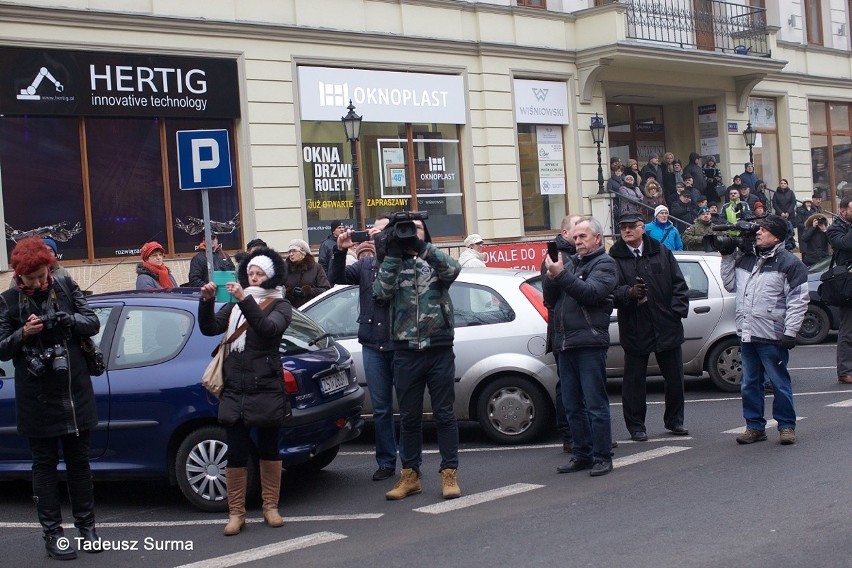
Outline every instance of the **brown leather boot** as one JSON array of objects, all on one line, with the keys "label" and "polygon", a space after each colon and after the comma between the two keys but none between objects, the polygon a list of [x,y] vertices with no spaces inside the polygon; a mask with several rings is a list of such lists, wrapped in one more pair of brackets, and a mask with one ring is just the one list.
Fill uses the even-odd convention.
[{"label": "brown leather boot", "polygon": [[852,375],[842,375],[838,377],[838,381],[839,383],[848,384],[852,384]]},{"label": "brown leather boot", "polygon": [[282,462],[279,460],[260,460],[260,474],[262,493],[262,508],[263,514],[266,524],[272,527],[280,527],[284,525],[284,521],[278,511],[278,507],[281,482]]},{"label": "brown leather boot", "polygon": [[226,470],[226,480],[228,496],[229,515],[229,519],[224,529],[224,536],[232,536],[240,533],[245,524],[245,509],[247,474],[247,467],[228,467]]}]

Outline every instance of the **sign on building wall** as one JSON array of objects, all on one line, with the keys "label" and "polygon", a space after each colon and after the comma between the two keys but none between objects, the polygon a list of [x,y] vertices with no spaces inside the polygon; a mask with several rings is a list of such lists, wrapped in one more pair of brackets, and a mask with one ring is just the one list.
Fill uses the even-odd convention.
[{"label": "sign on building wall", "polygon": [[716,104],[699,106],[698,110],[699,150],[702,156],[709,156],[707,155],[719,156],[720,151],[718,133],[718,118]]},{"label": "sign on building wall", "polygon": [[0,55],[0,114],[22,115],[27,114],[76,116],[97,116],[235,118],[240,116],[239,81],[236,60],[101,52],[91,52],[1,47]]},{"label": "sign on building wall", "polygon": [[540,191],[541,195],[562,195],[566,194],[565,182],[564,154],[562,140],[562,131],[560,127],[542,125],[536,127],[537,147],[537,153],[539,169]]},{"label": "sign on building wall", "polygon": [[487,245],[482,249],[485,256],[484,261],[488,267],[511,268],[517,269],[540,270],[542,262],[547,251],[547,242],[526,242],[524,243],[517,243],[493,245]]},{"label": "sign on building wall", "polygon": [[567,85],[563,82],[514,79],[514,89],[515,111],[516,122],[520,124],[554,124],[567,125],[569,115]]}]

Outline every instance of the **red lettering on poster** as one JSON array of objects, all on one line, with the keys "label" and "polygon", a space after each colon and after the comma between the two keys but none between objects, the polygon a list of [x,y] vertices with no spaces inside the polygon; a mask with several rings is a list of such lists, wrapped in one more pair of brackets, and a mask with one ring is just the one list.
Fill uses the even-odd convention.
[{"label": "red lettering on poster", "polygon": [[547,249],[547,242],[525,242],[521,243],[490,245],[484,246],[485,262],[488,267],[524,269],[539,271]]}]

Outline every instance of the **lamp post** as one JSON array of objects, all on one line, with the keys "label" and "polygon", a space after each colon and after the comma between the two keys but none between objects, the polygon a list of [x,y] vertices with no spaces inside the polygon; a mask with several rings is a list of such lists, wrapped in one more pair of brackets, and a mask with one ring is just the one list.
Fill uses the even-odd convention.
[{"label": "lamp post", "polygon": [[341,118],[347,138],[350,143],[352,159],[353,192],[354,194],[354,230],[360,230],[360,214],[361,204],[359,188],[359,161],[357,155],[357,141],[359,141],[362,117],[355,113],[355,107],[350,99],[347,109],[349,114]]},{"label": "lamp post", "polygon": [[749,121],[745,130],[743,133],[744,140],[749,150],[749,162],[753,164],[754,163],[753,156],[753,147],[756,143],[756,139],[758,132],[757,130],[752,128],[751,122]]},{"label": "lamp post", "polygon": [[597,147],[598,179],[598,194],[604,194],[604,181],[601,157],[601,145],[604,140],[606,126],[603,118],[596,113],[590,120],[590,129],[593,139],[593,140]]}]

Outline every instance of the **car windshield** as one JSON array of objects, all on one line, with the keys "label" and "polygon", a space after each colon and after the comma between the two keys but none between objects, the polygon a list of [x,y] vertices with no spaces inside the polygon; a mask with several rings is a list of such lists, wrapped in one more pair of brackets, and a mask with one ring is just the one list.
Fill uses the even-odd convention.
[{"label": "car windshield", "polygon": [[283,335],[281,343],[279,347],[279,352],[283,354],[293,354],[327,348],[333,344],[333,339],[325,330],[307,316],[297,310],[293,310],[291,323]]}]

